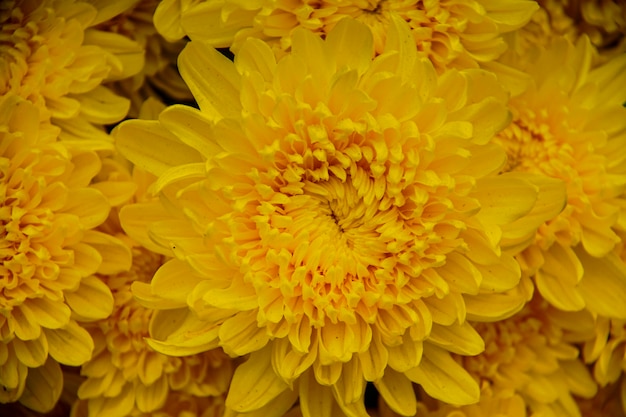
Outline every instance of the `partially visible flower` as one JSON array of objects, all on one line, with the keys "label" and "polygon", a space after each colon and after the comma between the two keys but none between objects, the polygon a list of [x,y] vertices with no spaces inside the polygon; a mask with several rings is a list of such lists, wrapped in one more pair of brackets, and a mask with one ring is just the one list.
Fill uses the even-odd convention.
[{"label": "partially visible flower", "polygon": [[589,37],[597,53],[594,57],[597,63],[603,63],[614,57],[626,52],[626,8],[620,0],[538,0],[540,7],[534,14],[529,23],[511,35],[514,40],[514,51],[523,54],[531,48],[538,45],[547,46],[556,39],[565,37],[574,44],[580,37],[585,35]]},{"label": "partially visible flower", "polygon": [[160,200],[123,207],[120,215],[125,232],[145,245],[158,245],[173,257],[158,270],[150,284],[136,282],[132,291],[142,303],[159,311],[153,318],[150,345],[161,352],[178,355],[197,354],[220,346],[231,356],[248,358],[234,373],[226,403],[231,412],[287,412],[298,396],[305,415],[327,415],[335,404],[348,415],[365,414],[363,399],[366,383],[371,380],[391,408],[404,415],[413,415],[417,407],[412,382],[420,383],[429,394],[457,405],[477,401],[480,388],[448,353],[477,354],[483,350],[482,340],[467,320],[496,320],[520,310],[526,299],[503,299],[503,293],[519,284],[520,272],[517,263],[500,245],[501,236],[514,233],[520,240],[533,239],[537,226],[563,207],[564,193],[558,182],[542,215],[519,230],[510,225],[532,211],[542,196],[527,174],[498,175],[505,162],[504,150],[489,140],[508,123],[507,98],[493,75],[481,70],[450,70],[439,77],[429,59],[420,58],[407,22],[392,16],[386,51],[373,59],[373,37],[367,25],[343,18],[324,41],[304,28],[294,32],[291,52],[277,61],[269,45],[252,37],[237,53],[234,64],[205,42],[191,41],[180,56],[181,72],[201,107],[171,106],[162,112],[158,121],[126,121],[114,132],[119,150],[137,165],[158,176],[154,186]]},{"label": "partially visible flower", "polygon": [[100,160],[96,153],[68,147],[57,141],[58,128],[40,122],[39,107],[12,94],[6,94],[0,101],[0,403],[19,401],[35,411],[50,411],[60,394],[63,385],[60,364],[79,366],[90,358],[94,346],[93,341],[81,323],[105,317],[112,311],[113,300],[109,289],[93,275],[98,272],[123,270],[128,267],[131,258],[122,256],[110,261],[108,254],[118,252],[123,243],[94,229],[105,220],[109,212],[109,205],[105,195],[89,185],[100,166]]},{"label": "partially visible flower", "polygon": [[432,1],[410,0],[391,1],[383,0],[322,0],[273,1],[267,0],[244,1],[236,0],[179,2],[171,0],[165,0],[158,7],[154,18],[157,29],[167,38],[175,40],[187,34],[191,39],[206,40],[216,47],[229,47],[236,54],[248,37],[257,37],[268,42],[280,57],[291,47],[293,31],[297,28],[304,28],[322,37],[326,36],[341,19],[350,17],[360,21],[370,28],[374,37],[374,48],[377,53],[383,53],[392,15],[408,22],[414,40],[421,54],[429,58],[440,73],[447,68],[477,67],[480,63],[492,61],[504,52],[506,45],[500,35],[515,30],[527,23],[537,6],[534,1],[520,0],[504,0],[497,2],[482,0],[470,0],[462,2],[451,0],[438,0]]},{"label": "partially visible flower", "polygon": [[626,319],[626,267],[613,251],[620,239],[617,233],[626,227],[623,190],[626,185],[626,108],[622,107],[626,94],[626,55],[590,70],[591,46],[586,38],[582,38],[575,46],[563,38],[523,60],[515,60],[512,65],[530,75],[531,83],[522,93],[512,98],[509,105],[513,113],[513,120],[510,126],[496,136],[496,141],[507,149],[508,161],[504,171],[533,173],[563,181],[567,189],[567,203],[562,211],[539,228],[534,243],[517,257],[526,276],[533,276],[537,288],[548,301],[562,310],[575,311],[585,309],[602,316]]},{"label": "partially visible flower", "polygon": [[192,101],[192,95],[180,76],[176,64],[178,55],[187,41],[168,42],[157,32],[152,20],[154,12],[160,0],[137,0],[130,2],[126,0],[87,0],[98,8],[107,12],[99,17],[96,29],[106,33],[118,34],[132,40],[141,46],[144,53],[144,60],[140,70],[130,77],[106,85],[114,91],[132,102],[128,117],[137,117],[142,103],[149,97],[162,97],[167,100],[174,100],[178,102],[188,102]]},{"label": "partially visible flower", "polygon": [[[480,400],[479,402],[475,404],[458,407],[435,401],[428,401],[418,404],[418,410],[415,417],[527,417],[527,407],[523,398],[518,393],[509,393],[496,396],[490,388],[488,383],[483,383]],[[381,417],[397,417],[399,416],[389,413],[384,413]]]},{"label": "partially visible flower", "polygon": [[582,359],[576,344],[593,335],[593,318],[585,312],[567,313],[557,310],[537,295],[524,308],[520,313],[506,320],[492,323],[481,323],[474,326],[485,341],[485,352],[473,357],[463,357],[462,362],[465,369],[482,383],[487,383],[495,397],[509,397],[519,395],[532,412],[541,415],[565,417],[569,416],[573,417],[581,415],[573,395],[591,399],[595,394],[597,387]]},{"label": "partially visible flower", "polygon": [[88,3],[74,0],[10,0],[0,3],[0,32],[2,39],[0,46],[0,95],[12,93],[30,101],[39,107],[41,120],[51,120],[54,125],[61,127],[61,139],[76,142],[85,149],[112,148],[109,137],[100,126],[120,121],[128,112],[128,100],[118,96],[102,85],[105,80],[125,78],[133,74],[137,60],[141,60],[143,51],[139,45],[119,35],[111,34],[104,36],[92,27],[99,11]]}]

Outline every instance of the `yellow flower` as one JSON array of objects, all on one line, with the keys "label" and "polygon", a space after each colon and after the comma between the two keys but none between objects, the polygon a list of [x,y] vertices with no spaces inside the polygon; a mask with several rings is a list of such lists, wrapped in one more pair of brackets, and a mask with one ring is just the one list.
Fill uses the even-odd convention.
[{"label": "yellow flower", "polygon": [[131,106],[128,117],[137,117],[142,103],[146,98],[164,95],[166,99],[187,102],[192,100],[191,93],[181,78],[176,66],[176,60],[186,41],[168,42],[158,33],[152,22],[154,12],[160,0],[143,0],[130,2],[126,0],[89,0],[100,9],[108,12],[98,20],[103,22],[94,27],[104,32],[118,34],[132,40],[141,46],[145,54],[145,60],[141,61],[142,66],[133,76],[106,85],[120,95],[131,100]]},{"label": "yellow flower", "polygon": [[471,0],[463,2],[452,0],[431,1],[409,0],[392,1],[380,0],[346,0],[252,1],[229,0],[213,1],[181,1],[165,0],[158,7],[154,17],[156,28],[168,39],[178,39],[187,34],[192,39],[206,40],[216,47],[230,47],[233,52],[237,53],[246,39],[252,36],[266,40],[280,56],[291,47],[293,30],[301,26],[324,38],[342,18],[350,17],[365,23],[372,31],[374,38],[374,47],[377,53],[383,52],[391,17],[396,16],[408,22],[415,42],[421,54],[429,58],[440,72],[448,68],[477,67],[480,63],[492,61],[507,48],[500,34],[515,30],[526,24],[537,7],[535,2],[523,0]]},{"label": "yellow flower", "polygon": [[567,204],[563,211],[543,225],[538,232],[534,243],[520,255],[518,259],[527,275],[534,275],[534,282],[544,298],[560,309],[574,311],[586,308],[598,315],[626,319],[626,312],[623,302],[626,298],[626,267],[612,251],[620,239],[616,232],[626,227],[623,189],[626,184],[626,109],[622,106],[626,81],[626,55],[590,71],[591,47],[586,38],[582,38],[575,46],[560,38],[550,48],[539,51],[535,58],[515,61],[517,68],[529,74],[532,82],[523,93],[511,99],[510,106],[513,112],[513,121],[509,127],[497,136],[496,141],[506,147],[509,159],[505,171],[526,172],[534,173],[564,181],[567,189]]},{"label": "yellow flower", "polygon": [[109,289],[92,274],[107,271],[119,271],[129,266],[130,257],[115,257],[115,262],[109,260],[109,253],[118,253],[121,241],[93,230],[105,220],[109,212],[109,205],[104,195],[88,185],[100,166],[100,159],[95,153],[66,147],[62,142],[57,142],[58,129],[44,124],[39,128],[40,115],[36,106],[10,93],[0,99],[0,364],[0,403],[18,401],[37,412],[52,409],[62,389],[62,376],[59,363],[76,366],[88,360],[94,347],[92,339],[79,323],[105,317],[110,313],[113,301]]},{"label": "yellow flower", "polygon": [[538,0],[540,7],[531,18],[530,22],[518,31],[512,34],[516,51],[522,54],[530,48],[537,45],[547,46],[555,39],[564,37],[574,43],[583,35],[588,35],[599,56],[593,56],[597,63],[605,62],[626,52],[626,7],[617,0]]},{"label": "yellow flower", "polygon": [[109,136],[102,130],[101,125],[119,122],[128,112],[128,100],[114,94],[101,84],[104,80],[124,78],[133,74],[136,60],[141,60],[143,51],[139,45],[119,35],[106,34],[91,27],[97,22],[98,10],[88,3],[71,0],[8,0],[0,6],[0,30],[3,40],[0,49],[0,95],[13,93],[34,103],[39,107],[42,120],[52,120],[53,124],[62,128],[61,139],[69,141],[79,141],[85,149],[112,148]]},{"label": "yellow flower", "polygon": [[590,398],[595,395],[597,388],[587,368],[580,357],[576,344],[592,333],[594,323],[590,315],[583,313],[567,313],[557,310],[540,297],[537,296],[527,304],[521,312],[509,319],[492,323],[480,323],[475,326],[485,341],[485,351],[474,357],[464,357],[462,361],[464,368],[483,383],[488,383],[495,397],[509,397],[514,394],[520,395],[531,411],[537,415],[558,416],[563,417],[581,415],[573,395]]},{"label": "yellow flower", "polygon": [[[132,289],[141,302],[158,310],[153,318],[151,347],[168,354],[191,355],[221,346],[230,356],[250,356],[235,372],[225,405],[233,411],[275,415],[287,411],[298,395],[306,415],[326,415],[335,405],[349,415],[364,414],[363,394],[367,381],[372,381],[392,408],[404,415],[414,415],[417,406],[411,382],[421,383],[431,395],[458,404],[477,401],[480,388],[448,353],[476,354],[483,350],[482,340],[466,320],[496,320],[520,309],[525,300],[510,299],[501,293],[517,286],[521,273],[513,257],[500,250],[501,225],[508,225],[533,210],[540,191],[520,174],[496,175],[505,163],[504,150],[489,140],[507,124],[506,98],[495,77],[481,70],[452,70],[439,77],[429,60],[419,57],[407,23],[393,17],[385,52],[372,59],[373,38],[368,27],[351,19],[342,19],[324,41],[307,30],[294,31],[292,52],[277,62],[268,44],[252,37],[239,51],[234,64],[206,43],[192,40],[179,57],[181,72],[201,107],[171,106],[161,113],[158,121],[126,121],[114,131],[120,151],[137,165],[158,176],[153,190],[160,193],[160,202],[125,206],[120,213],[125,232],[145,244],[159,245],[174,257],[157,271],[150,285],[138,283]],[[514,229],[520,239],[533,238],[536,228],[525,225],[523,230]],[[552,204],[558,210],[563,206],[563,192],[555,191]]]}]

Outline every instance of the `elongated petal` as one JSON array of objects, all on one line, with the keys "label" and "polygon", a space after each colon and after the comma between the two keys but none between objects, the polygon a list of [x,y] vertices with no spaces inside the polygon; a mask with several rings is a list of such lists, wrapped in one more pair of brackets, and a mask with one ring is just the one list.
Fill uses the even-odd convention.
[{"label": "elongated petal", "polygon": [[181,74],[197,101],[203,113],[213,120],[217,120],[224,117],[236,117],[240,114],[241,106],[239,98],[240,86],[241,81],[233,63],[209,44],[201,41],[191,41],[179,55],[179,66]]},{"label": "elongated petal", "polygon": [[478,385],[462,366],[452,359],[449,353],[432,345],[424,344],[424,355],[419,366],[408,371],[405,374],[409,379],[421,385],[427,393],[433,397],[450,404],[457,405],[471,404],[477,402],[480,395],[480,391]]},{"label": "elongated petal", "polygon": [[234,374],[226,400],[226,406],[236,411],[241,412],[251,411],[262,407],[289,388],[274,372],[271,365],[271,349],[267,347],[250,355],[247,361],[238,367]]}]

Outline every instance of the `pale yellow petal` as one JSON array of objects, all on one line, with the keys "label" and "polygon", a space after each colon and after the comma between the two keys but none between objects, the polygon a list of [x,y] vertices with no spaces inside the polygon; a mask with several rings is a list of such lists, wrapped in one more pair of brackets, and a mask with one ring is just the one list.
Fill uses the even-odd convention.
[{"label": "pale yellow petal", "polygon": [[122,123],[114,130],[113,135],[116,141],[116,147],[123,155],[136,165],[148,172],[158,176],[165,172],[169,168],[190,163],[202,162],[203,160],[199,152],[181,142],[178,138],[163,128],[158,121],[129,120]]},{"label": "pale yellow petal", "polygon": [[202,111],[208,117],[215,120],[225,117],[236,117],[241,113],[240,92],[240,76],[237,72],[233,63],[207,43],[200,41],[191,41],[184,49],[179,56],[179,67],[182,76],[192,92]]},{"label": "pale yellow petal", "polygon": [[58,363],[49,358],[44,365],[37,368],[30,369],[26,381],[25,388],[19,400],[21,404],[36,412],[45,413],[51,411],[59,399],[63,388],[63,374]]},{"label": "pale yellow petal", "polygon": [[457,405],[463,405],[475,403],[479,400],[480,392],[478,384],[463,367],[451,358],[449,353],[440,348],[427,344],[424,345],[424,354],[420,365],[406,372],[405,375],[411,380],[421,385],[430,396],[450,404]]},{"label": "pale yellow petal", "polygon": [[287,384],[278,377],[273,370],[271,364],[271,348],[267,347],[251,354],[245,362],[237,368],[234,374],[226,400],[227,407],[239,412],[246,412],[255,410],[262,407],[288,389]]}]

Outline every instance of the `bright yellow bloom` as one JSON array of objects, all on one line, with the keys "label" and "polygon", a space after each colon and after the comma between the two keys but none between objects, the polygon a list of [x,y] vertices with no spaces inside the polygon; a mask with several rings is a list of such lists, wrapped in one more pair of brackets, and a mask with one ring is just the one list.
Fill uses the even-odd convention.
[{"label": "bright yellow bloom", "polygon": [[585,333],[592,334],[593,320],[590,315],[583,313],[567,313],[557,310],[540,297],[534,297],[520,313],[508,319],[493,323],[480,323],[475,326],[485,341],[485,351],[474,357],[465,357],[462,362],[466,370],[484,383],[488,383],[496,397],[520,395],[533,413],[554,417],[579,416],[580,412],[572,395],[590,398],[595,395],[597,388],[575,345]]},{"label": "bright yellow bloom", "polygon": [[279,56],[291,47],[293,31],[300,26],[324,38],[342,18],[351,17],[364,23],[373,31],[375,52],[382,54],[392,15],[408,22],[415,42],[421,54],[429,58],[437,69],[477,67],[480,63],[492,61],[503,53],[507,46],[500,35],[515,30],[526,24],[537,7],[535,2],[524,0],[470,0],[461,2],[454,0],[400,0],[396,1],[376,0],[296,0],[260,0],[181,1],[165,0],[159,6],[154,18],[157,29],[167,38],[176,40],[186,34],[192,39],[209,41],[214,47],[230,47],[236,54],[248,37],[258,37],[268,42]]},{"label": "bright yellow bloom", "polygon": [[[497,175],[506,162],[503,148],[489,142],[508,122],[506,99],[494,76],[481,70],[451,70],[439,77],[430,61],[419,56],[407,23],[393,17],[386,51],[373,59],[373,37],[366,25],[344,18],[324,40],[305,30],[294,31],[291,53],[277,61],[269,45],[253,37],[239,50],[234,64],[204,42],[192,41],[179,56],[180,71],[197,99],[201,110],[175,105],[162,112],[158,121],[127,121],[115,133],[120,151],[137,165],[158,176],[154,189],[160,192],[160,202],[126,206],[120,213],[125,231],[142,243],[162,246],[175,257],[158,270],[150,285],[137,283],[132,290],[143,303],[159,310],[153,318],[151,347],[178,356],[202,352],[220,346],[231,356],[250,356],[235,372],[226,403],[231,410],[272,415],[287,411],[298,395],[304,415],[326,416],[335,404],[347,414],[364,415],[363,394],[367,381],[372,381],[391,408],[404,415],[414,415],[417,406],[411,382],[419,383],[432,395],[457,405],[477,401],[480,388],[448,353],[478,354],[484,342],[466,320],[495,320],[517,311],[525,302],[501,294],[517,285],[521,274],[513,257],[500,250],[501,225],[507,226],[534,209],[540,191],[521,174]],[[536,225],[507,231],[525,241],[547,217],[540,216]],[[553,211],[562,208],[564,195],[557,187],[551,198]]]},{"label": "bright yellow bloom", "polygon": [[497,142],[506,147],[509,158],[505,171],[530,172],[561,180],[567,185],[567,204],[564,210],[540,228],[534,243],[518,257],[526,275],[534,275],[534,281],[542,296],[561,310],[577,311],[585,308],[602,316],[626,319],[626,266],[612,251],[620,240],[616,232],[626,228],[624,189],[626,182],[626,109],[622,106],[626,93],[626,55],[590,71],[591,46],[586,38],[582,38],[575,46],[560,38],[550,47],[535,55],[535,59],[518,60],[514,64],[532,78],[528,88],[509,102],[514,115],[512,124],[497,136]]},{"label": "bright yellow bloom", "polygon": [[518,53],[523,53],[534,46],[539,45],[547,46],[555,39],[564,37],[574,43],[583,35],[587,35],[600,56],[594,56],[596,62],[605,62],[610,59],[626,52],[626,8],[620,0],[539,0],[538,2],[541,7],[537,10],[528,24],[513,34],[515,49]]},{"label": "bright yellow bloom", "polygon": [[136,60],[142,61],[143,51],[139,45],[119,35],[107,34],[91,27],[97,23],[99,11],[89,3],[72,0],[8,0],[0,4],[0,33],[3,39],[0,48],[0,95],[13,93],[34,103],[39,107],[42,120],[52,120],[53,124],[62,128],[61,139],[71,141],[81,139],[84,149],[111,148],[110,140],[100,125],[119,122],[128,112],[128,100],[117,96],[101,84],[106,80],[126,78],[138,70]]},{"label": "bright yellow bloom", "polygon": [[101,22],[95,28],[104,32],[119,34],[134,41],[142,47],[145,56],[140,69],[134,76],[106,85],[118,94],[131,100],[131,107],[129,111],[129,117],[137,117],[141,106],[146,98],[162,95],[171,100],[186,102],[192,101],[191,93],[181,78],[176,66],[177,57],[187,41],[168,42],[157,32],[152,21],[154,12],[160,1],[156,0],[136,0],[132,1],[124,0],[88,0],[99,9],[106,11],[106,15],[99,17]]},{"label": "bright yellow bloom", "polygon": [[88,333],[79,323],[105,317],[111,312],[113,300],[109,289],[92,275],[98,272],[121,271],[129,266],[131,258],[121,255],[112,259],[107,255],[120,252],[121,241],[93,229],[105,220],[109,212],[109,203],[100,191],[88,186],[100,166],[100,159],[95,153],[66,147],[62,142],[57,142],[58,128],[45,124],[39,129],[40,115],[36,106],[10,93],[0,99],[0,360],[0,403],[18,401],[35,410],[44,411],[52,408],[62,389],[62,376],[59,364],[80,365],[90,358],[94,345]]}]

